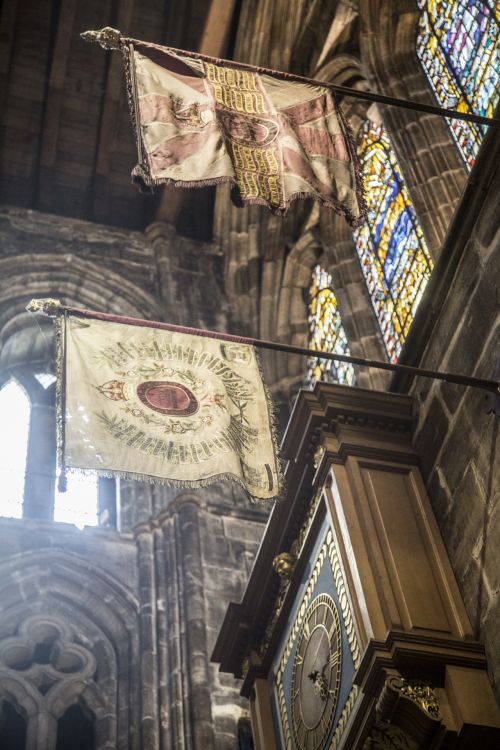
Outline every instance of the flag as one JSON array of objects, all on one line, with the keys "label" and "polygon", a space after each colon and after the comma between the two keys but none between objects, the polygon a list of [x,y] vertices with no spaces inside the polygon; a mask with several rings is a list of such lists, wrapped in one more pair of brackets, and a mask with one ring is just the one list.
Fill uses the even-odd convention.
[{"label": "flag", "polygon": [[254,347],[209,337],[65,313],[60,322],[64,328],[60,337],[62,343],[60,391],[62,462],[63,467],[94,470],[105,475],[114,474],[188,487],[197,487],[227,479],[239,482],[254,498],[271,499],[280,493],[280,472],[272,426],[272,416]]},{"label": "flag", "polygon": [[228,182],[233,183],[233,201],[238,205],[257,203],[265,205],[276,213],[285,213],[293,199],[308,197],[315,199],[345,216],[351,225],[358,226],[364,218],[365,207],[358,161],[350,129],[331,90],[322,86],[281,78],[216,59],[191,56],[156,45],[132,40],[124,45],[130,106],[138,144],[139,162],[132,174],[135,181],[150,187],[164,183],[182,187],[196,187]]}]

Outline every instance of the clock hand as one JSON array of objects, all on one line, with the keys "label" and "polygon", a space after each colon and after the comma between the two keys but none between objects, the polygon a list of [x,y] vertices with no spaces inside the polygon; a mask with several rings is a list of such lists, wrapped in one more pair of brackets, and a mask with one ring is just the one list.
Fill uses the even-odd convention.
[{"label": "clock hand", "polygon": [[319,696],[323,701],[326,701],[328,697],[328,682],[323,672],[324,668],[321,673],[317,670],[312,671],[307,677],[313,682],[314,690],[315,694]]},{"label": "clock hand", "polygon": [[319,651],[322,645],[322,637],[320,637],[318,645],[312,661],[313,666],[316,666],[318,654],[319,654]]}]

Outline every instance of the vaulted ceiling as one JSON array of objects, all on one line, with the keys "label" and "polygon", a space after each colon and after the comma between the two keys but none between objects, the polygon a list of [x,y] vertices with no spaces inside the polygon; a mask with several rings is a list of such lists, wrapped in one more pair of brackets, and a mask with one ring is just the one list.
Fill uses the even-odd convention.
[{"label": "vaulted ceiling", "polygon": [[[238,3],[205,0],[62,0],[2,0],[0,20],[0,202],[125,227],[141,229],[155,218],[160,196],[142,196],[130,183],[130,172],[136,161],[135,146],[126,103],[122,60],[119,52],[107,52],[84,42],[79,36],[82,31],[110,26],[120,29],[122,34],[188,49],[198,49],[204,45],[221,52],[229,39],[233,12]],[[217,23],[212,22],[209,27],[216,30],[217,39],[207,38],[205,26],[213,6],[220,6]],[[203,234],[206,228],[196,226],[196,217],[183,217],[193,225],[194,234]],[[210,193],[198,195],[198,206],[210,203]],[[184,213],[193,211],[189,201],[183,208]]]},{"label": "vaulted ceiling", "polygon": [[[232,57],[234,51],[242,61],[279,67],[307,75],[328,63],[324,49],[332,49],[346,67],[359,16],[350,0],[294,0],[293,4],[229,0],[51,0],[0,0],[0,203],[140,230],[159,218],[175,224],[180,232],[201,239],[211,238],[214,207],[214,187],[192,191],[168,188],[158,190],[155,196],[142,196],[130,182],[130,172],[136,162],[136,150],[128,112],[121,55],[83,42],[80,32],[110,26],[119,29],[124,35],[213,55]],[[351,78],[345,73],[343,83],[352,84]]]}]

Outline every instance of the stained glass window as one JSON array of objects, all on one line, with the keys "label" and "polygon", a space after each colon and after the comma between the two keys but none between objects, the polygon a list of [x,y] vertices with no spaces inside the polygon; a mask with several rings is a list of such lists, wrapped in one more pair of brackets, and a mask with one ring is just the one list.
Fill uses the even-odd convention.
[{"label": "stained glass window", "polygon": [[24,390],[15,380],[9,380],[0,390],[0,418],[3,428],[0,432],[0,515],[17,518],[21,518],[23,514],[23,499],[29,432],[31,405],[29,399]]},{"label": "stained glass window", "polygon": [[396,362],[409,330],[432,268],[432,263],[396,158],[385,129],[367,120],[360,130],[357,147],[361,163],[368,208],[367,221],[354,234],[358,255],[391,362]]},{"label": "stained glass window", "polygon": [[[492,117],[500,95],[500,63],[499,56],[500,34],[500,7],[496,0],[417,0],[418,7],[422,12],[419,23],[419,32],[417,42],[417,53],[441,106]],[[450,127],[461,152],[470,168],[473,164],[486,129],[482,126],[458,120],[449,120]]]},{"label": "stained glass window", "polygon": [[[318,264],[313,271],[309,294],[309,335],[310,347],[319,351],[326,351],[341,354],[350,355],[349,347],[338,309],[337,302],[333,288],[331,275]],[[329,360],[322,360],[315,358],[309,361],[309,369],[306,381],[309,385],[313,385],[316,380],[323,380],[351,385],[354,381],[354,369],[351,364]]]}]

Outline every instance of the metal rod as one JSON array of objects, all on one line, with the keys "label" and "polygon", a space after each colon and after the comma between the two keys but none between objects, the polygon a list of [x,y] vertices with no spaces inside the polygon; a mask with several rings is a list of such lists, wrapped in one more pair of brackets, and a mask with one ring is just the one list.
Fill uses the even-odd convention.
[{"label": "metal rod", "polygon": [[[230,67],[254,71],[284,80],[292,80],[329,89],[340,95],[402,108],[475,123],[500,128],[500,119],[490,118],[480,115],[427,104],[360,90],[274,69],[260,66],[254,66],[249,64],[227,60],[223,58],[216,58],[197,52],[186,51],[171,47],[163,48],[176,54],[189,56],[217,64],[222,64]],[[140,40],[126,39],[126,41],[136,42]]]},{"label": "metal rod", "polygon": [[[484,116],[436,106],[360,90],[270,68],[214,57],[197,52],[182,50],[177,48],[158,45],[153,44],[175,54],[184,55],[233,68],[242,69],[269,75],[282,80],[292,80],[329,89],[340,95],[397,107],[480,124],[500,128],[500,119],[490,118]],[[119,31],[110,27],[106,27],[98,31],[89,31],[79,34],[85,41],[98,43],[105,49],[120,49],[120,45],[124,43],[139,43],[147,46],[149,43],[127,37],[123,37]]]},{"label": "metal rod", "polygon": [[65,312],[77,316],[137,326],[145,328],[151,328],[211,338],[254,346],[258,348],[322,359],[337,361],[416,376],[439,380],[459,385],[480,388],[496,394],[500,394],[500,381],[479,378],[459,374],[431,370],[405,365],[395,364],[353,356],[327,352],[270,341],[195,328],[104,313],[73,307],[67,307],[55,300],[33,300],[26,308],[31,311],[42,311],[52,316],[61,314]]}]

